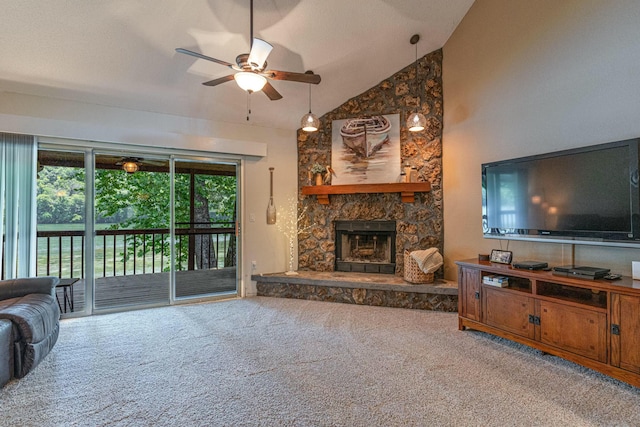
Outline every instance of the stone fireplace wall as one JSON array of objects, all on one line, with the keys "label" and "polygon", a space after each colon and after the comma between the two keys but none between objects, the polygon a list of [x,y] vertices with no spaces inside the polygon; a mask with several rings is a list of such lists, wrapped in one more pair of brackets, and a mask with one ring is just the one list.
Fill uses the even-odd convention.
[{"label": "stone fireplace wall", "polygon": [[[325,165],[331,165],[331,149],[332,121],[372,115],[400,114],[401,164],[397,165],[398,177],[405,162],[417,168],[419,181],[431,182],[431,191],[427,193],[416,193],[416,203],[402,203],[399,193],[339,195],[330,195],[330,205],[320,205],[314,196],[302,196],[299,190],[299,210],[303,216],[298,229],[305,229],[298,237],[298,270],[334,271],[335,230],[333,224],[334,220],[395,220],[397,225],[396,252],[396,275],[402,276],[404,251],[437,247],[443,254],[442,171],[442,138],[443,116],[442,75],[442,49],[423,56],[418,62],[418,92],[415,88],[415,63],[411,64],[367,91],[349,100],[337,108],[321,117],[319,131],[311,134],[298,130],[298,189],[308,184],[308,171],[315,162]],[[404,123],[417,104],[427,119],[427,127],[423,132],[410,133]],[[442,271],[438,271],[435,277],[442,277]]]}]

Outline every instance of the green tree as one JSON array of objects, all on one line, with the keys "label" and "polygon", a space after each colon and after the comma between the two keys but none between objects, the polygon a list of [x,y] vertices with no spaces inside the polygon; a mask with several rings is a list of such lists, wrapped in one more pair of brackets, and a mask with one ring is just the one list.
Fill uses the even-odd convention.
[{"label": "green tree", "polygon": [[78,168],[45,166],[38,174],[37,187],[37,221],[41,224],[65,224],[82,223],[84,219],[84,182],[85,178],[84,169]]},{"label": "green tree", "polygon": [[[195,193],[193,198],[194,208],[193,228],[207,228],[233,225],[235,218],[235,208],[236,182],[235,177],[224,176],[194,175]],[[217,243],[211,234],[198,234],[193,238],[195,248],[194,253],[198,268],[208,268],[217,267],[218,262]],[[235,236],[232,236],[228,246],[229,250],[225,257],[225,266],[235,265]],[[188,185],[190,184],[190,175],[184,174],[176,177],[176,182],[181,181]],[[176,196],[185,194],[185,192],[179,192]],[[185,205],[189,206],[189,201],[185,201]]]},{"label": "green tree", "polygon": [[[170,177],[168,173],[141,171],[130,175],[119,169],[113,170],[98,169],[95,176],[96,212],[96,222],[111,224],[111,229],[168,229],[170,218]],[[191,191],[191,174],[176,174],[175,179],[176,194],[175,199],[176,228],[204,228],[233,226],[236,206],[236,180],[234,176],[194,175],[195,191],[193,198],[194,218],[190,219]],[[84,223],[85,203],[85,168],[57,166],[45,166],[38,173],[37,218],[38,224],[80,224]],[[169,253],[170,240],[168,234],[130,236],[125,244],[127,251],[121,255],[125,261],[133,254],[134,239],[138,258],[153,251],[156,255]],[[197,268],[209,268],[217,265],[217,247],[209,234],[195,235],[194,239]],[[176,248],[176,262],[180,270],[187,267],[189,245],[184,243]],[[224,265],[235,266],[235,235],[229,243]]]},{"label": "green tree", "polygon": [[[120,170],[97,170],[96,175],[96,217],[105,219],[119,216],[125,219],[112,225],[113,229],[148,229],[169,228],[170,212],[170,187],[169,174],[162,172],[139,172],[128,174]],[[236,185],[235,177],[202,175],[195,175],[195,191],[194,200],[195,216],[192,222],[190,218],[191,195],[190,190],[191,174],[175,174],[175,212],[177,228],[208,228],[221,221],[234,221]],[[196,235],[195,247],[196,260],[198,268],[206,268],[216,264],[216,251],[210,236]],[[137,239],[138,257],[153,247],[157,253],[168,253],[169,238],[165,236],[155,235],[151,246],[144,236],[132,236],[126,245],[128,252],[122,255],[126,258],[133,254],[133,239]],[[176,248],[176,263],[180,269],[186,266],[188,258],[188,245],[181,245]]]}]

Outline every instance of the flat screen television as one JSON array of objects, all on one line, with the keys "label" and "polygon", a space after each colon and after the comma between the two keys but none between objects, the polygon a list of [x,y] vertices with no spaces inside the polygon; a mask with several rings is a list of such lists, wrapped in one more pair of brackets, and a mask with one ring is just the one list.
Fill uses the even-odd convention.
[{"label": "flat screen television", "polygon": [[550,153],[482,164],[482,199],[483,231],[485,237],[521,240],[565,241],[573,243],[604,244],[631,246],[640,244],[640,226],[639,157],[640,138]]}]

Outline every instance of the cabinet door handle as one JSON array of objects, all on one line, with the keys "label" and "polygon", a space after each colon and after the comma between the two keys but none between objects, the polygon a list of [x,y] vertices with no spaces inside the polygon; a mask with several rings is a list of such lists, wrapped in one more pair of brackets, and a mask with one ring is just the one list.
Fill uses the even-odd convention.
[{"label": "cabinet door handle", "polygon": [[620,326],[616,324],[612,324],[611,327],[611,333],[614,335],[620,335]]},{"label": "cabinet door handle", "polygon": [[479,301],[480,297],[480,292],[478,291],[477,290],[474,294],[475,299],[478,299]]},{"label": "cabinet door handle", "polygon": [[536,325],[540,325],[540,318],[539,316],[535,316],[531,314],[529,316],[528,314],[528,319],[529,323]]}]

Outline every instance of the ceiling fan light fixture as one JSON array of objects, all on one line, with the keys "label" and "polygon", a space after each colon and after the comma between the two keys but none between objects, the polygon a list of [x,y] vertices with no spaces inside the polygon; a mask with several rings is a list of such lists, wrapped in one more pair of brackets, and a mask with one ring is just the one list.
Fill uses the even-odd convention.
[{"label": "ceiling fan light fixture", "polygon": [[235,74],[234,78],[239,87],[250,93],[261,91],[267,82],[266,78],[259,74],[252,72],[242,71]]},{"label": "ceiling fan light fixture", "polygon": [[122,163],[122,169],[126,172],[130,174],[137,172],[139,170],[139,166],[137,162],[132,160],[128,160]]}]

